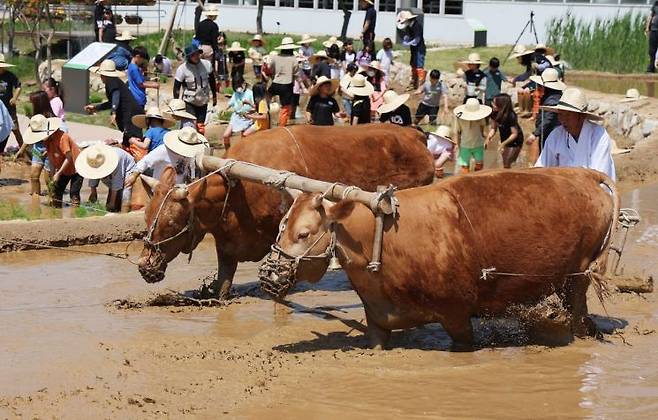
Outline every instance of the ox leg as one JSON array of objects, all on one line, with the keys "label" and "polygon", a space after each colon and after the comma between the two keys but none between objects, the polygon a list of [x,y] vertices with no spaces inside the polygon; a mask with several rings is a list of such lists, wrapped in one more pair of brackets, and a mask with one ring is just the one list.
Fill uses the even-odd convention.
[{"label": "ox leg", "polygon": [[451,313],[440,322],[453,341],[452,347],[452,351],[472,351],[474,345],[473,330],[471,322],[471,317],[470,313],[464,313],[460,314],[456,312],[448,312]]},{"label": "ox leg", "polygon": [[217,256],[218,258],[218,270],[217,279],[214,280],[211,287],[216,297],[221,300],[227,300],[230,296],[230,291],[235,273],[237,269],[238,261],[233,258],[225,256],[218,252]]},{"label": "ox leg", "polygon": [[366,309],[367,332],[368,344],[370,348],[377,350],[383,350],[388,342],[391,335],[391,331],[380,327],[369,313],[370,312]]},{"label": "ox leg", "polygon": [[596,336],[597,332],[596,326],[589,317],[586,292],[589,286],[589,279],[584,276],[580,276],[567,281],[564,294],[565,298],[564,303],[572,318],[571,323],[572,332],[576,337],[583,338],[589,336]]}]

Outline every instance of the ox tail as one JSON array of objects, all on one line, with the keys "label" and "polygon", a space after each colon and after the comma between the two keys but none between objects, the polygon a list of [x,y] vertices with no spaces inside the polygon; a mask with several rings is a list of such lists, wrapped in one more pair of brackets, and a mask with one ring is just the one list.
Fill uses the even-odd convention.
[{"label": "ox tail", "polygon": [[598,254],[590,264],[587,271],[590,277],[592,286],[593,286],[597,296],[602,305],[604,298],[610,295],[611,289],[607,277],[605,276],[606,272],[610,246],[612,242],[612,237],[617,230],[620,211],[620,197],[614,181],[603,173],[597,172],[598,181],[601,188],[608,190],[612,200],[612,212],[609,227]]}]

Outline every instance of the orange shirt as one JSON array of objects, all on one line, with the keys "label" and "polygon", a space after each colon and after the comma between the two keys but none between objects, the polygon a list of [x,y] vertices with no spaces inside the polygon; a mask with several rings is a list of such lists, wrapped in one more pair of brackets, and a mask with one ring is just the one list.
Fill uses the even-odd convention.
[{"label": "orange shirt", "polygon": [[45,142],[49,159],[55,171],[59,170],[66,160],[66,153],[71,152],[73,160],[62,173],[64,175],[71,176],[75,174],[76,172],[74,163],[81,151],[69,135],[60,130],[59,130],[51,135]]}]

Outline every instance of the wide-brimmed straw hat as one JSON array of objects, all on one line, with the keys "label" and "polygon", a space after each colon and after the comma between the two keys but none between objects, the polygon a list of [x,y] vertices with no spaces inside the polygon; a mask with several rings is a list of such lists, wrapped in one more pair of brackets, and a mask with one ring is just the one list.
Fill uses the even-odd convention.
[{"label": "wide-brimmed straw hat", "polygon": [[510,58],[516,58],[534,53],[534,51],[535,50],[526,48],[526,46],[519,44],[517,44],[514,48],[511,55],[510,54]]},{"label": "wide-brimmed straw hat", "polygon": [[218,16],[220,13],[216,5],[212,4],[205,7],[204,6],[203,11],[202,13],[207,16]]},{"label": "wide-brimmed straw hat", "polygon": [[393,90],[389,90],[384,93],[383,98],[383,102],[377,110],[378,113],[383,114],[390,112],[395,110],[408,101],[410,95],[405,93],[400,95]]},{"label": "wide-brimmed straw hat", "polygon": [[331,36],[330,38],[323,42],[323,46],[326,48],[330,48],[334,44],[341,48],[343,47],[343,42],[340,40],[335,36]]},{"label": "wide-brimmed straw hat", "polygon": [[554,48],[548,47],[544,44],[543,43],[539,43],[538,45],[537,43],[534,49],[535,52],[539,50],[541,50],[545,51],[545,54],[549,55],[553,55],[555,52]]},{"label": "wide-brimmed straw hat", "polygon": [[559,80],[559,74],[557,70],[553,68],[548,68],[543,71],[541,75],[535,75],[530,77],[530,80],[534,82],[539,85],[555,90],[562,91],[567,87],[565,83]]},{"label": "wide-brimmed straw hat", "polygon": [[347,88],[347,93],[352,96],[367,96],[371,95],[374,91],[374,86],[369,82],[367,80],[365,76],[361,74],[356,74],[351,80],[350,86]]},{"label": "wide-brimmed straw hat", "polygon": [[14,65],[6,62],[4,54],[1,54],[0,52],[0,68],[14,67]]},{"label": "wide-brimmed straw hat", "polygon": [[231,45],[232,46],[225,51],[230,52],[241,52],[246,51],[245,48],[241,47],[240,42],[238,41],[233,41]]},{"label": "wide-brimmed straw hat", "polygon": [[558,112],[563,111],[568,112],[572,112],[585,115],[588,119],[597,121],[602,120],[602,117],[587,111],[588,107],[588,101],[586,96],[583,91],[577,88],[566,88],[564,91],[557,105],[553,106],[541,106],[540,109],[551,112]]},{"label": "wide-brimmed straw hat", "polygon": [[152,106],[147,110],[145,114],[134,115],[131,119],[133,124],[140,128],[145,129],[149,129],[147,122],[148,119],[153,118],[161,120],[163,123],[163,127],[168,128],[173,127],[176,123],[175,121],[164,116],[163,115],[160,110],[157,106]]},{"label": "wide-brimmed straw hat", "polygon": [[284,37],[281,42],[281,45],[278,46],[274,49],[281,50],[297,49],[300,47],[299,46],[295,44],[293,38],[289,37]]},{"label": "wide-brimmed straw hat", "polygon": [[480,104],[476,98],[469,98],[466,103],[455,108],[453,111],[457,118],[467,121],[475,121],[483,119],[490,115],[492,112],[492,108],[488,106]]},{"label": "wide-brimmed straw hat", "polygon": [[371,68],[378,71],[383,73],[384,71],[381,66],[381,64],[378,60],[374,60],[367,64],[367,68]]},{"label": "wide-brimmed straw hat", "polygon": [[409,24],[409,21],[417,17],[417,15],[412,14],[410,11],[404,10],[400,12],[399,12],[396,17],[396,26],[399,30],[403,30],[407,28]]},{"label": "wide-brimmed straw hat", "polygon": [[479,54],[474,52],[469,54],[467,59],[465,60],[460,61],[460,63],[465,64],[483,64],[483,62]]},{"label": "wide-brimmed straw hat", "polygon": [[170,117],[176,117],[193,120],[196,120],[196,117],[186,111],[186,104],[182,99],[174,98],[168,104],[163,107],[163,115]]},{"label": "wide-brimmed straw hat", "polygon": [[76,172],[86,179],[101,179],[112,174],[117,167],[119,162],[119,158],[114,148],[103,143],[98,143],[82,150],[76,160],[75,165]]},{"label": "wide-brimmed straw hat", "polygon": [[115,62],[111,60],[103,60],[99,66],[93,66],[89,68],[89,72],[100,75],[108,77],[121,77],[125,75],[125,73],[117,70]]},{"label": "wide-brimmed straw hat", "polygon": [[37,114],[32,117],[25,132],[23,134],[23,139],[25,144],[30,145],[35,144],[46,139],[61,127],[61,120],[56,117],[48,118],[41,114]]},{"label": "wide-brimmed straw hat", "polygon": [[173,130],[164,135],[164,143],[167,148],[180,155],[186,157],[193,157],[203,152],[205,148],[209,147],[207,139],[196,131],[193,127],[185,127],[179,130]]},{"label": "wide-brimmed straw hat", "polygon": [[261,34],[255,34],[250,41],[250,42],[259,41],[262,43],[266,42],[265,41],[262,36]]},{"label": "wide-brimmed straw hat", "polygon": [[316,41],[318,39],[310,37],[311,36],[307,34],[303,34],[301,39],[299,42],[300,46],[302,44],[308,44]]},{"label": "wide-brimmed straw hat", "polygon": [[642,96],[637,88],[631,88],[627,90],[624,98],[619,101],[622,103],[626,103],[633,102],[641,100],[646,99],[646,96]]},{"label": "wide-brimmed straw hat", "polygon": [[318,91],[321,85],[329,83],[332,85],[332,90],[331,95],[333,95],[337,89],[339,84],[339,81],[334,79],[330,79],[325,76],[320,76],[317,80],[315,84],[313,85],[309,91],[309,96],[314,96],[318,94]]},{"label": "wide-brimmed straw hat", "polygon": [[429,135],[431,136],[438,137],[442,139],[446,140],[456,145],[456,141],[452,139],[452,131],[450,127],[445,125],[441,125],[437,127],[437,128],[434,132],[430,132]]},{"label": "wide-brimmed straw hat", "polygon": [[120,41],[128,41],[137,39],[136,37],[132,36],[131,32],[128,30],[123,30],[120,36],[115,37],[115,40]]},{"label": "wide-brimmed straw hat", "polygon": [[[314,54],[309,58],[309,62],[313,64],[317,63],[320,59],[332,60],[328,55],[326,51],[325,50],[321,50]],[[300,55],[300,58],[303,58],[303,55]]]}]

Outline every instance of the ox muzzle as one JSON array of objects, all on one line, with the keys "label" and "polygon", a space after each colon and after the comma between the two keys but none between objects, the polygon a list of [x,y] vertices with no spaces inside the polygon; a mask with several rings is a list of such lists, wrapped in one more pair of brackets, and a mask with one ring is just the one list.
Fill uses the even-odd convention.
[{"label": "ox muzzle", "polygon": [[165,277],[165,275],[167,264],[164,254],[158,249],[146,245],[145,249],[149,251],[147,256],[140,258],[138,265],[138,269],[143,279],[148,283],[156,283],[162,281]]}]

